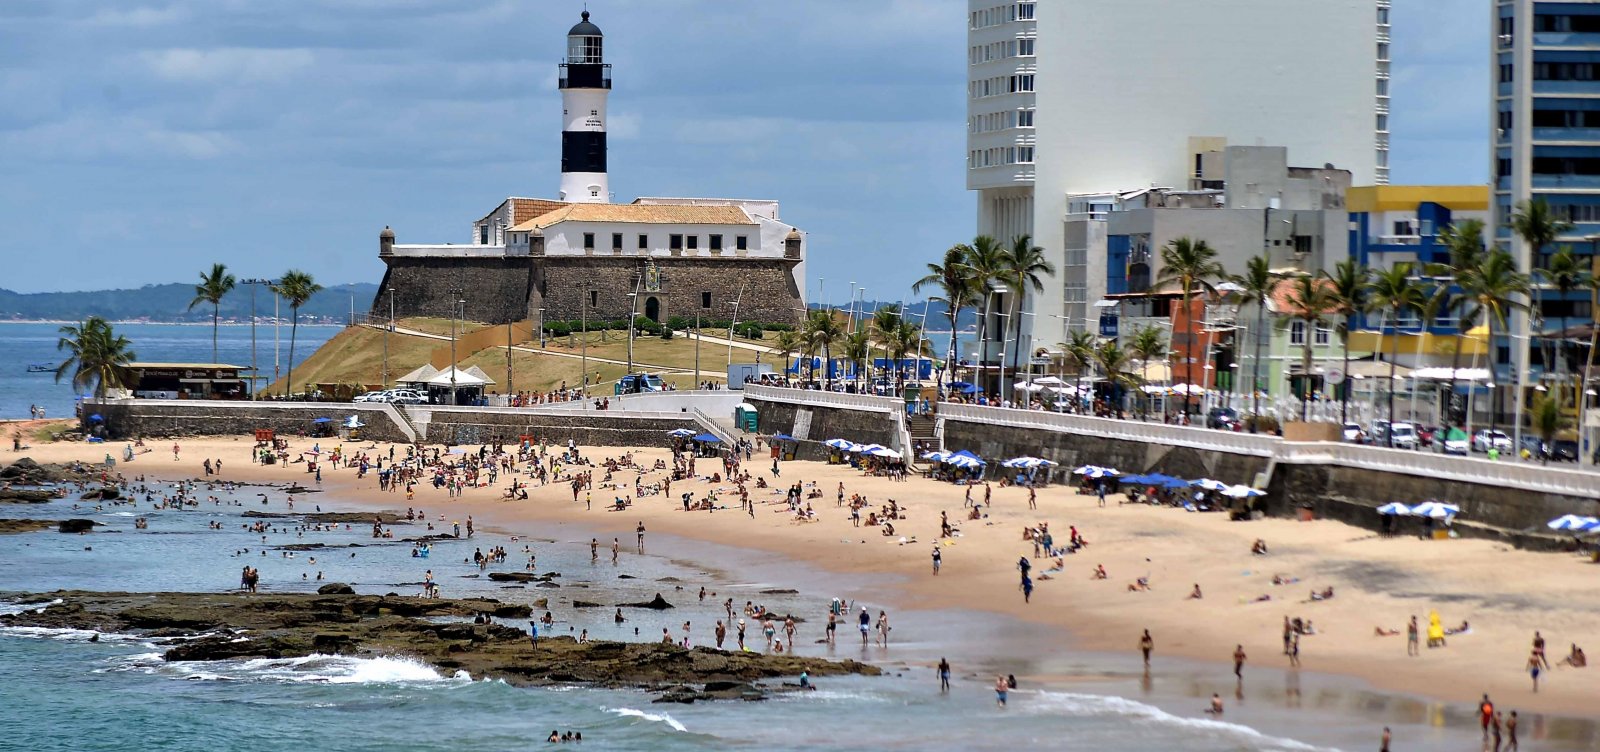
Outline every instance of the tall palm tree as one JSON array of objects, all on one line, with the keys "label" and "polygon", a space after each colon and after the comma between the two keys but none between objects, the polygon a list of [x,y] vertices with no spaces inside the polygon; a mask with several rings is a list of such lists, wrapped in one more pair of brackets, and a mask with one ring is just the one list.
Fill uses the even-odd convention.
[{"label": "tall palm tree", "polygon": [[820,310],[812,312],[805,324],[803,335],[808,354],[822,353],[824,364],[824,379],[829,388],[832,383],[832,371],[831,348],[840,341],[844,334],[843,327],[830,310]]},{"label": "tall palm tree", "polygon": [[[1536,272],[1543,283],[1557,291],[1564,301],[1573,292],[1587,286],[1591,274],[1584,263],[1568,248],[1564,246],[1549,258],[1546,268]],[[1565,362],[1566,341],[1564,335],[1568,322],[1567,307],[1563,306],[1559,321],[1559,330],[1563,335],[1557,339],[1555,347],[1558,357],[1547,361],[1547,368],[1554,370],[1555,361]]]},{"label": "tall palm tree", "polygon": [[[1509,312],[1516,310],[1525,310],[1529,307],[1516,296],[1526,294],[1530,288],[1528,276],[1519,272],[1511,255],[1502,249],[1496,248],[1488,253],[1478,268],[1458,281],[1469,312],[1468,319],[1475,321],[1480,317],[1484,320],[1492,354],[1496,325],[1505,327]],[[1491,404],[1491,430],[1497,427],[1498,410]]]},{"label": "tall palm tree", "polygon": [[289,395],[293,380],[294,355],[298,322],[298,309],[324,287],[316,283],[310,274],[299,270],[291,269],[284,274],[276,284],[269,287],[273,292],[285,300],[291,308],[291,343],[286,381],[284,387],[285,398]]},{"label": "tall palm tree", "polygon": [[870,356],[872,340],[868,332],[863,329],[845,334],[842,339],[842,348],[846,360],[855,366],[855,381],[859,385],[866,369],[866,363]]},{"label": "tall palm tree", "polygon": [[[1167,343],[1163,332],[1159,327],[1146,326],[1136,329],[1131,335],[1128,348],[1132,355],[1140,361],[1142,370],[1151,363],[1163,361],[1167,358]],[[1142,417],[1148,414],[1149,396],[1145,395],[1142,401]],[[1140,383],[1145,380],[1141,372]]]},{"label": "tall palm tree", "polygon": [[1130,369],[1132,352],[1121,347],[1115,338],[1109,338],[1095,350],[1095,361],[1104,374],[1112,393],[1112,398],[1119,419],[1124,417],[1123,404],[1123,394],[1139,385],[1140,378]]},{"label": "tall palm tree", "polygon": [[[1451,311],[1457,321],[1456,346],[1452,354],[1451,371],[1446,400],[1454,399],[1457,372],[1459,368],[1462,346],[1473,325],[1474,321],[1468,310],[1464,297],[1458,295],[1462,279],[1476,273],[1486,252],[1484,237],[1484,223],[1477,219],[1468,219],[1446,226],[1438,235],[1439,241],[1448,248],[1450,261],[1446,264],[1432,264],[1427,267],[1427,274],[1437,279],[1434,295],[1438,300],[1436,307]],[[1448,401],[1445,422],[1450,423]]]},{"label": "tall palm tree", "polygon": [[1003,260],[1004,273],[1002,278],[1011,292],[1011,307],[1012,323],[1018,345],[1013,354],[1012,365],[1013,376],[1019,369],[1021,351],[1022,315],[1028,293],[1042,293],[1044,289],[1043,277],[1055,274],[1055,267],[1044,257],[1044,248],[1032,244],[1031,235],[1024,234],[1014,238],[1011,247],[1004,253]]},{"label": "tall palm tree", "polygon": [[1547,451],[1541,452],[1541,463],[1548,463],[1549,455],[1548,449],[1550,444],[1561,430],[1568,428],[1570,424],[1563,412],[1563,404],[1558,390],[1551,390],[1535,400],[1530,413],[1530,425],[1541,440]]},{"label": "tall palm tree", "polygon": [[[1556,214],[1544,198],[1537,198],[1518,203],[1511,219],[1512,231],[1527,245],[1529,257],[1532,261],[1530,271],[1537,270],[1542,253],[1561,235],[1572,230],[1575,226]],[[1543,307],[1541,299],[1543,284],[1531,284],[1526,292],[1536,297],[1525,309],[1530,317],[1530,327],[1534,336],[1542,339],[1544,335]],[[1522,395],[1520,390],[1527,385],[1518,384],[1516,397],[1521,405]],[[1512,341],[1513,352],[1519,352],[1523,345]],[[1542,345],[1541,352],[1548,352]]]},{"label": "tall palm tree", "polygon": [[[875,310],[867,326],[872,342],[883,348],[887,358],[890,348],[890,341],[903,319],[900,307],[894,303]],[[899,365],[895,360],[891,365],[898,371]]]},{"label": "tall palm tree", "polygon": [[940,262],[926,264],[927,274],[912,285],[913,293],[919,293],[926,288],[935,288],[939,295],[930,297],[929,301],[943,303],[946,307],[950,325],[950,340],[945,364],[941,368],[936,382],[942,382],[944,367],[954,367],[958,350],[958,338],[959,320],[962,309],[972,302],[975,294],[965,267],[965,245],[956,245],[946,250]]},{"label": "tall palm tree", "polygon": [[[1421,313],[1428,306],[1428,297],[1420,280],[1413,275],[1414,264],[1402,262],[1374,273],[1368,287],[1373,306],[1386,311],[1392,327],[1389,382],[1387,388],[1387,415],[1390,422],[1394,422],[1394,382],[1396,373],[1400,334],[1400,321],[1407,312]],[[1393,431],[1388,433],[1388,446],[1393,447]]]},{"label": "tall palm tree", "polygon": [[[1159,286],[1177,283],[1182,292],[1183,311],[1187,321],[1185,346],[1186,378],[1191,394],[1193,389],[1194,343],[1197,337],[1195,317],[1190,307],[1195,291],[1214,295],[1216,291],[1212,281],[1226,279],[1226,271],[1216,260],[1217,252],[1204,241],[1186,237],[1180,237],[1163,246],[1160,252],[1162,269],[1155,283]],[[1183,404],[1186,413],[1191,399],[1186,395]]]},{"label": "tall palm tree", "polygon": [[115,333],[109,323],[101,317],[91,316],[80,324],[60,326],[57,348],[68,352],[68,357],[59,364],[55,372],[55,382],[70,374],[70,383],[76,393],[92,387],[95,398],[103,400],[108,389],[124,387],[127,383],[127,366],[137,356],[131,349],[131,343],[124,337]]},{"label": "tall palm tree", "polygon": [[224,264],[214,263],[209,273],[204,272],[200,274],[201,282],[195,286],[195,297],[188,306],[189,310],[202,303],[209,303],[213,305],[213,363],[218,362],[218,335],[220,300],[236,287],[236,278],[227,272]]},{"label": "tall palm tree", "polygon": [[1091,364],[1095,362],[1095,353],[1097,345],[1096,337],[1090,332],[1070,332],[1068,342],[1058,343],[1067,361],[1073,364],[1076,374],[1081,378],[1089,373]]},{"label": "tall palm tree", "polygon": [[888,335],[886,341],[890,359],[895,365],[896,383],[897,391],[904,385],[904,370],[900,365],[908,355],[915,354],[918,359],[918,367],[914,373],[920,373],[920,360],[923,354],[923,335],[920,327],[907,320],[901,320],[895,328]]},{"label": "tall palm tree", "polygon": [[792,356],[803,349],[803,336],[801,332],[790,330],[784,330],[778,332],[774,342],[774,347],[778,352],[783,371],[779,374],[787,378],[786,374],[791,362]]},{"label": "tall palm tree", "polygon": [[1353,259],[1347,259],[1338,263],[1332,273],[1323,272],[1323,277],[1329,281],[1343,311],[1337,330],[1342,345],[1342,369],[1347,378],[1341,391],[1341,423],[1347,422],[1350,389],[1349,370],[1349,343],[1353,321],[1359,315],[1365,314],[1369,308],[1368,298],[1369,286],[1372,274],[1368,268]]},{"label": "tall palm tree", "polygon": [[[1267,337],[1265,320],[1266,304],[1282,275],[1271,271],[1269,257],[1264,254],[1252,258],[1247,262],[1245,274],[1232,276],[1231,280],[1242,289],[1237,291],[1242,303],[1256,306],[1258,314],[1256,327],[1253,333],[1255,341],[1252,374],[1253,416],[1260,414],[1261,372],[1261,345]],[[1255,431],[1256,421],[1252,417],[1251,430]]]},{"label": "tall palm tree", "polygon": [[998,284],[1004,281],[1007,269],[1005,261],[1007,250],[991,236],[977,236],[971,244],[964,247],[964,266],[969,284],[981,300],[981,312],[978,328],[978,361],[975,365],[981,370],[987,355],[988,324],[992,314],[993,294]]},{"label": "tall palm tree", "polygon": [[1289,317],[1304,322],[1305,335],[1303,339],[1302,382],[1304,386],[1300,395],[1302,402],[1301,417],[1302,423],[1308,419],[1311,394],[1310,384],[1313,373],[1313,333],[1326,322],[1327,316],[1340,312],[1339,303],[1331,285],[1325,280],[1309,275],[1301,275],[1290,280],[1286,298]]}]

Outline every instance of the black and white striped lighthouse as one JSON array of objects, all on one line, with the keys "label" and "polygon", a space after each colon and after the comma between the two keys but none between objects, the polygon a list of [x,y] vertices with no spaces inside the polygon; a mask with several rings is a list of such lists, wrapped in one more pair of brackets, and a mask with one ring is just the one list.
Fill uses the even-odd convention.
[{"label": "black and white striped lighthouse", "polygon": [[560,66],[559,87],[562,93],[563,109],[561,200],[569,202],[609,203],[606,162],[606,103],[611,84],[610,65],[603,62],[601,30],[589,21],[589,12],[583,11],[580,22],[569,30],[566,60]]}]

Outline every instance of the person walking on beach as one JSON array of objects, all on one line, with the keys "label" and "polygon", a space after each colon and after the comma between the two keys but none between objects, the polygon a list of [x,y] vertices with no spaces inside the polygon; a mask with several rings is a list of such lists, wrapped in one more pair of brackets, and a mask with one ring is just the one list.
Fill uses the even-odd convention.
[{"label": "person walking on beach", "polygon": [[1031,595],[1034,588],[1033,581],[1025,573],[1022,577],[1020,586],[1024,596],[1025,603],[1031,603]]},{"label": "person walking on beach", "polygon": [[1493,752],[1501,752],[1502,744],[1502,735],[1503,719],[1501,713],[1496,712],[1493,717],[1491,726],[1492,740],[1492,748]]},{"label": "person walking on beach", "polygon": [[746,627],[746,623],[744,619],[740,618],[737,623],[736,639],[740,650],[745,651]]},{"label": "person walking on beach", "polygon": [[598,557],[598,543],[597,538],[592,538],[590,546],[591,550],[591,563],[596,562]]},{"label": "person walking on beach", "polygon": [[862,606],[858,618],[858,625],[862,640],[862,644],[864,647],[868,645],[869,635],[871,628],[871,617],[866,606]]},{"label": "person walking on beach", "polygon": [[1490,727],[1493,718],[1495,709],[1486,692],[1482,697],[1479,708],[1480,716],[1480,724],[1482,728],[1482,737],[1485,742],[1489,739]]},{"label": "person walking on beach", "polygon": [[717,620],[714,631],[716,646],[718,650],[722,650],[726,634],[726,626],[722,620]]},{"label": "person walking on beach", "polygon": [[1379,752],[1390,752],[1391,731],[1389,727],[1384,727],[1382,733],[1380,740],[1380,748]]},{"label": "person walking on beach", "polygon": [[1546,642],[1539,631],[1536,631],[1532,642],[1533,655],[1538,659],[1545,669],[1550,669],[1546,656]]},{"label": "person walking on beach", "polygon": [[611,549],[611,562],[615,565],[618,561],[620,547],[620,543],[618,538],[614,537]]},{"label": "person walking on beach", "polygon": [[1006,705],[1009,686],[1005,677],[997,675],[994,690],[995,688],[997,707],[1004,708]]},{"label": "person walking on beach", "polygon": [[880,610],[876,624],[876,629],[880,646],[887,647],[887,642],[891,628],[885,611]]},{"label": "person walking on beach", "polygon": [[1506,739],[1506,752],[1516,752],[1519,748],[1519,743],[1517,734],[1518,720],[1518,715],[1517,711],[1513,710],[1506,719],[1505,723]]},{"label": "person walking on beach", "polygon": [[1153,639],[1148,629],[1144,630],[1139,643],[1139,648],[1143,656],[1143,662],[1146,669],[1150,667],[1151,654],[1153,650]]},{"label": "person walking on beach", "polygon": [[940,684],[940,689],[941,693],[948,693],[950,690],[950,677],[951,669],[947,660],[942,656],[937,668]]},{"label": "person walking on beach", "polygon": [[1420,655],[1419,642],[1419,627],[1417,617],[1412,615],[1408,624],[1407,631],[1407,655],[1414,657]]},{"label": "person walking on beach", "polygon": [[1541,658],[1535,650],[1529,657],[1526,666],[1531,676],[1532,682],[1532,691],[1537,694],[1538,691],[1539,677],[1542,669],[1541,662]]},{"label": "person walking on beach", "polygon": [[932,551],[932,572],[935,577],[939,574],[942,556],[940,547],[938,543],[934,543]]},{"label": "person walking on beach", "polygon": [[174,443],[173,448],[174,461],[179,461],[180,447],[178,443]]},{"label": "person walking on beach", "polygon": [[636,534],[637,550],[639,554],[643,554],[643,545],[645,530],[644,524],[641,519],[636,526]]},{"label": "person walking on beach", "polygon": [[1242,644],[1236,645],[1236,649],[1233,653],[1234,668],[1234,672],[1237,679],[1242,682],[1242,667],[1246,659],[1246,654],[1242,648]]}]

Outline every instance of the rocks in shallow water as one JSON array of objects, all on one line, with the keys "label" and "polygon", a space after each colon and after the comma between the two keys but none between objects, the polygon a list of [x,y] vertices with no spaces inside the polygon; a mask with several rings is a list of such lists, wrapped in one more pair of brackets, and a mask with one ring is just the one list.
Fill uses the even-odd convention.
[{"label": "rocks in shallow water", "polygon": [[79,518],[75,518],[62,521],[58,523],[58,531],[62,533],[71,534],[79,534],[89,532],[98,524],[92,520]]},{"label": "rocks in shallow water", "polygon": [[9,488],[10,489],[0,489],[0,503],[46,503],[56,498],[55,494],[50,490]]},{"label": "rocks in shallow water", "polygon": [[538,574],[530,572],[492,572],[487,576],[491,581],[504,582],[547,582],[560,575],[553,573]]},{"label": "rocks in shallow water", "polygon": [[350,585],[343,583],[329,583],[318,588],[317,593],[323,595],[352,595],[356,593]]},{"label": "rocks in shallow water", "polygon": [[57,521],[51,520],[23,519],[0,519],[0,534],[9,534],[33,532],[48,529],[57,525]]},{"label": "rocks in shallow water", "polygon": [[115,486],[108,485],[97,489],[92,489],[83,493],[80,497],[80,500],[114,500],[120,498],[120,490]]},{"label": "rocks in shallow water", "polygon": [[574,600],[571,604],[573,608],[594,608],[601,607],[603,604],[582,600]]},{"label": "rocks in shallow water", "polygon": [[524,630],[502,623],[479,624],[437,621],[438,617],[474,617],[487,614],[506,619],[528,619],[529,607],[486,599],[431,599],[354,595],[301,594],[115,593],[56,592],[38,597],[63,602],[38,611],[0,616],[0,625],[83,629],[96,631],[196,637],[169,643],[165,658],[170,661],[199,661],[258,657],[287,658],[323,653],[351,655],[411,655],[449,673],[461,669],[478,678],[501,679],[516,685],[572,683],[617,687],[658,688],[663,702],[760,699],[773,690],[756,683],[760,680],[794,676],[804,671],[815,677],[852,673],[878,675],[878,668],[856,662],[683,647],[658,643],[578,642],[570,636],[542,638],[533,646]]},{"label": "rocks in shallow water", "polygon": [[766,589],[759,591],[760,594],[767,595],[797,595],[799,591],[794,589]]},{"label": "rocks in shallow water", "polygon": [[66,466],[52,464],[42,465],[28,457],[23,457],[0,470],[0,480],[16,485],[38,485],[90,479],[91,474],[84,469],[82,465],[76,463]]},{"label": "rocks in shallow water", "polygon": [[672,609],[674,606],[663,598],[661,594],[657,593],[651,601],[639,603],[624,603],[616,604],[620,607],[653,609],[658,610]]}]

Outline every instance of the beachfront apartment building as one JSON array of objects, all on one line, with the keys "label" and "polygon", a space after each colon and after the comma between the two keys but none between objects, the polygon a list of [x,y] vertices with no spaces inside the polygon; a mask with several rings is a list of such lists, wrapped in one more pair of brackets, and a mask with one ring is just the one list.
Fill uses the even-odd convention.
[{"label": "beachfront apartment building", "polygon": [[[1494,242],[1512,251],[1521,271],[1546,268],[1550,255],[1563,247],[1592,260],[1600,234],[1600,0],[1497,0],[1492,5],[1491,164],[1493,180],[1492,225]],[[1589,327],[1595,319],[1590,295],[1541,289],[1536,296],[1542,325],[1519,312],[1511,315],[1510,335],[1496,343],[1496,379],[1505,384],[1513,378],[1525,388],[1540,380],[1547,367],[1540,347],[1528,347],[1532,330],[1553,333],[1564,315],[1569,327]],[[1530,248],[1512,230],[1512,218],[1519,204],[1532,200],[1545,200],[1555,215],[1574,224],[1550,247]]]},{"label": "beachfront apartment building", "polygon": [[[968,18],[968,82],[967,188],[977,193],[977,234],[993,236],[1009,247],[1012,238],[1028,234],[1055,267],[1040,293],[1029,292],[1022,315],[1025,348],[1051,347],[1072,330],[1091,329],[1096,304],[1106,296],[1107,258],[1091,251],[1095,238],[1071,237],[1069,197],[1110,197],[1153,187],[1181,190],[1197,186],[1203,155],[1233,145],[1278,145],[1308,163],[1348,170],[1358,184],[1388,182],[1389,0],[1219,0],[1203,3],[1175,3],[1168,0],[1122,0],[1112,3],[970,0]],[[993,361],[1003,343],[998,339],[981,349]]]}]

